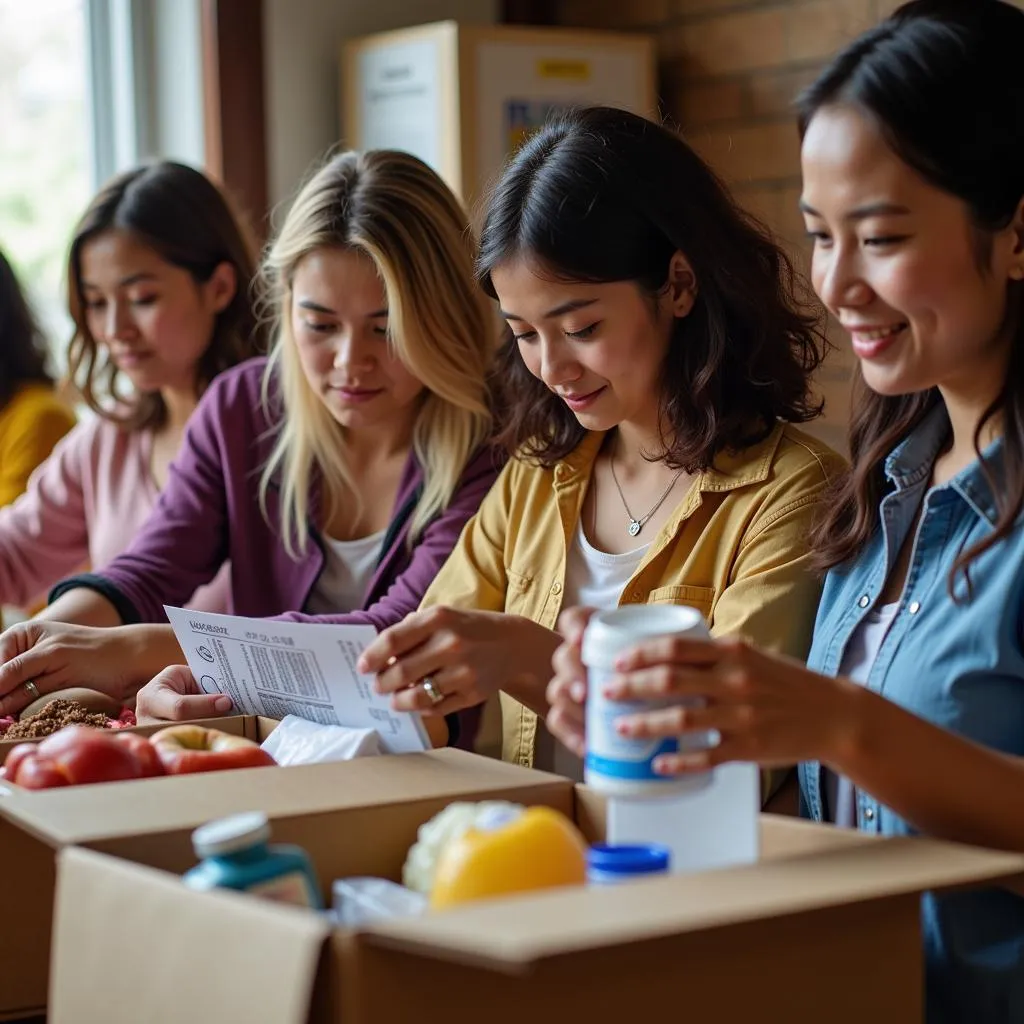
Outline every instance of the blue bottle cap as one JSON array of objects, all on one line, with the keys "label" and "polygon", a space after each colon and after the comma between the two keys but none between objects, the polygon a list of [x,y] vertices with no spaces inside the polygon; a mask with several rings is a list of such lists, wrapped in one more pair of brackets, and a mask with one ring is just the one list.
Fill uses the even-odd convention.
[{"label": "blue bottle cap", "polygon": [[651,874],[667,872],[670,864],[670,851],[667,847],[657,844],[593,844],[588,851],[588,868],[594,871],[623,876]]}]

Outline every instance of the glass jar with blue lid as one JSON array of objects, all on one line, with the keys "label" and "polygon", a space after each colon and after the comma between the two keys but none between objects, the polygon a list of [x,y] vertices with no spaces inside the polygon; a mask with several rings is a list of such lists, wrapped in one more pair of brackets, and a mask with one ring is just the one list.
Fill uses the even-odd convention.
[{"label": "glass jar with blue lid", "polygon": [[235,889],[272,900],[320,909],[322,905],[319,883],[310,858],[304,850],[292,844],[270,844],[270,826],[264,812],[255,811],[236,814],[209,822],[193,832],[193,849],[202,862],[183,875],[184,885],[202,891],[217,888]]}]

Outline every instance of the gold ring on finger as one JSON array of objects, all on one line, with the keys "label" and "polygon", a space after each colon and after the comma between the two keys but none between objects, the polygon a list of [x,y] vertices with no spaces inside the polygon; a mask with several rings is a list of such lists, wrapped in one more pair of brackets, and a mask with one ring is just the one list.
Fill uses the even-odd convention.
[{"label": "gold ring on finger", "polygon": [[432,705],[436,705],[440,703],[445,699],[445,695],[439,688],[432,678],[428,676],[423,679],[420,684],[421,689],[424,691],[430,700]]}]

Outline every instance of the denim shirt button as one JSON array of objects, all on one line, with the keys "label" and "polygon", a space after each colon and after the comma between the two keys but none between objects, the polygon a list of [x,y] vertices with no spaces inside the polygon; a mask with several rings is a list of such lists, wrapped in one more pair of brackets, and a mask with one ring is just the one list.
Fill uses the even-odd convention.
[{"label": "denim shirt button", "polygon": [[864,816],[865,820],[869,821],[873,821],[875,817],[875,812],[873,807],[869,806],[864,809]]},{"label": "denim shirt button", "polygon": [[914,601],[908,606],[908,611],[910,615],[916,615],[919,611],[921,607],[920,602]]},{"label": "denim shirt button", "polygon": [[869,605],[870,601],[869,595],[865,594],[861,596],[858,602],[859,608],[865,608]]}]

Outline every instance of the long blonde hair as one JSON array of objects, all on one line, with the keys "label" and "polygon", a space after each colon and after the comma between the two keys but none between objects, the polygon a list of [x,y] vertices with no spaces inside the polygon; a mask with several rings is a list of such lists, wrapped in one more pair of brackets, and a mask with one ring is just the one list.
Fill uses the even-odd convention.
[{"label": "long blonde hair", "polygon": [[292,280],[298,262],[315,250],[327,247],[359,251],[372,261],[383,284],[388,308],[388,341],[398,358],[426,388],[413,432],[413,450],[424,472],[423,491],[411,520],[411,540],[451,501],[469,457],[490,437],[492,422],[488,381],[495,350],[496,327],[486,298],[476,285],[473,268],[475,244],[465,211],[441,179],[419,159],[399,151],[378,150],[364,153],[344,152],[329,160],[301,189],[263,263],[264,296],[275,313],[276,333],[263,383],[263,402],[277,423],[275,444],[260,481],[260,505],[267,516],[267,493],[273,479],[280,484],[281,529],[286,549],[294,559],[307,549],[311,487],[319,477],[328,517],[343,499],[360,501],[345,455],[345,432],[311,388],[301,368],[291,326]]}]

